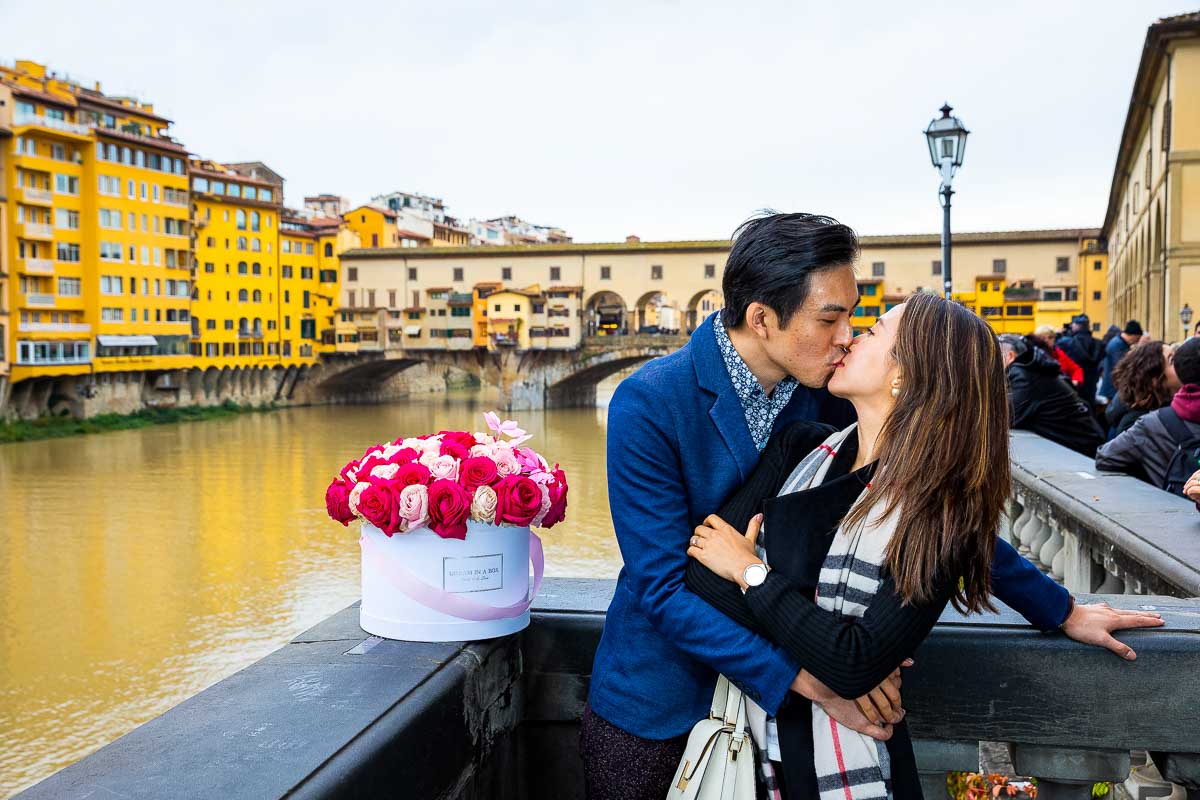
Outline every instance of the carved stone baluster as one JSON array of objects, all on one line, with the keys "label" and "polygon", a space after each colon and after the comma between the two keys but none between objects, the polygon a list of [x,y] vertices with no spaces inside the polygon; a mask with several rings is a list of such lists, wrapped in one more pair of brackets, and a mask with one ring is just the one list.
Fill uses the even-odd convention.
[{"label": "carved stone baluster", "polygon": [[[1051,518],[1046,522],[1050,530],[1050,534],[1040,550],[1038,556],[1039,561],[1046,567],[1051,577],[1057,581],[1062,581],[1063,575],[1059,556],[1064,547],[1064,538],[1057,520]],[[1055,569],[1056,560],[1059,568]]]},{"label": "carved stone baluster", "polygon": [[1040,561],[1041,550],[1051,536],[1051,529],[1041,514],[1036,514],[1026,529],[1031,532],[1027,539],[1029,546],[1029,554],[1028,558],[1045,572],[1049,566]]},{"label": "carved stone baluster", "polygon": [[1029,551],[1028,542],[1028,535],[1025,530],[1028,525],[1034,517],[1032,508],[1027,501],[1022,506],[1022,510],[1020,514],[1014,522],[1012,527],[1014,540],[1013,543],[1021,555],[1027,556]]}]

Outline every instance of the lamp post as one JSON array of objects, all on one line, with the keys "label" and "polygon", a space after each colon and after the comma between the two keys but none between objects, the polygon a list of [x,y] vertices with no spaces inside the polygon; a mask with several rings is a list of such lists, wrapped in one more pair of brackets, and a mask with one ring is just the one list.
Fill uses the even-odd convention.
[{"label": "lamp post", "polygon": [[957,169],[962,163],[968,131],[958,118],[951,116],[952,107],[946,103],[941,108],[942,116],[931,121],[925,132],[933,166],[939,170],[941,175],[940,200],[944,213],[942,239],[944,298],[951,299],[952,293],[950,215],[951,211],[952,181]]},{"label": "lamp post", "polygon": [[1185,341],[1189,338],[1189,328],[1193,315],[1193,311],[1186,302],[1179,312],[1179,317],[1183,327],[1183,337]]}]

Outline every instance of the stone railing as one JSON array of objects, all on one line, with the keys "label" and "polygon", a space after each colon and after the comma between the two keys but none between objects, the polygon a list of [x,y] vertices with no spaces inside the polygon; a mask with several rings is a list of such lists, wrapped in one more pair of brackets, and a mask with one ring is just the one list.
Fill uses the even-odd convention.
[{"label": "stone railing", "polygon": [[[20,795],[27,800],[105,796],[302,798],[379,797],[564,800],[584,797],[577,731],[613,581],[551,578],[545,582],[528,631],[487,642],[428,644],[387,641],[363,633],[353,606],[320,623],[271,655],[218,683]],[[949,609],[914,656],[917,664],[906,672],[903,692],[919,767],[928,778],[926,800],[945,800],[945,771],[979,769],[978,741],[1006,742],[1019,772],[1038,776],[1041,800],[1067,796],[1088,799],[1092,782],[1126,778],[1132,749],[1152,751],[1165,776],[1194,792],[1200,788],[1200,739],[1195,732],[1195,710],[1199,708],[1200,600],[1113,595],[1103,598],[1119,607],[1156,608],[1168,622],[1163,628],[1121,635],[1139,651],[1137,662],[1123,662],[1105,651],[1035,631],[1010,611],[966,618]]]},{"label": "stone railing", "polygon": [[1030,433],[1015,430],[1012,435],[1013,489],[1011,511],[1002,533],[1019,552],[1073,592],[1112,594],[1155,594],[1188,597],[1200,597],[1200,514],[1194,504],[1132,477],[1098,472],[1092,460]]}]

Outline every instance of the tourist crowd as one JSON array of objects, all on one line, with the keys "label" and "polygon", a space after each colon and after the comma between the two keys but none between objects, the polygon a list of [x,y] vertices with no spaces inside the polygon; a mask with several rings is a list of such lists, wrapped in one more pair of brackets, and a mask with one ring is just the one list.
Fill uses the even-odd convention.
[{"label": "tourist crowd", "polygon": [[1123,330],[1112,325],[1102,338],[1094,337],[1088,316],[1078,314],[1061,333],[1049,326],[1041,326],[1031,335],[1004,334],[999,337],[1009,388],[1012,427],[1031,431],[1095,460],[1097,469],[1128,473],[1167,491],[1191,498],[1200,509],[1200,323],[1192,337],[1181,343],[1170,344],[1146,337],[1138,320],[1128,321]]}]

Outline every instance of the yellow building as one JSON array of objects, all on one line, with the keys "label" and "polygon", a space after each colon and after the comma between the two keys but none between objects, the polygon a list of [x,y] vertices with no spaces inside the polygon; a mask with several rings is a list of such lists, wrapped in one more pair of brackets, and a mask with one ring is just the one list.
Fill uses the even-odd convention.
[{"label": "yellow building", "polygon": [[190,309],[190,266],[186,150],[167,135],[170,121],[154,113],[153,107],[58,79],[37,63],[18,60],[14,68],[0,67],[0,81],[11,95],[11,138],[4,140],[7,232],[1,245],[18,276],[8,287],[9,308],[18,321],[8,329],[12,383],[35,377],[98,374],[100,383],[108,383],[108,374],[168,370],[186,367]]},{"label": "yellow building", "polygon": [[512,347],[524,350],[530,348],[530,335],[532,308],[532,299],[541,295],[539,290],[501,290],[491,293],[487,298],[487,313],[486,322],[488,338],[487,345],[489,349]]},{"label": "yellow building", "polygon": [[1108,256],[1107,317],[1119,326],[1131,318],[1140,321],[1147,334],[1170,341],[1186,335],[1178,313],[1185,303],[1194,309],[1200,307],[1200,14],[1192,13],[1160,20],[1148,29],[1130,100],[1113,174],[1103,230]]},{"label": "yellow building", "polygon": [[399,231],[396,224],[397,214],[393,211],[364,204],[342,215],[349,230],[356,234],[364,247],[397,247],[401,246]]},{"label": "yellow building", "polygon": [[194,160],[190,166],[193,208],[197,235],[195,244],[197,269],[192,350],[196,367],[225,367],[286,366],[312,362],[312,356],[301,358],[298,351],[299,330],[289,339],[291,354],[284,357],[282,345],[279,260],[281,188],[264,179],[240,174],[230,167],[208,161]]},{"label": "yellow building", "polygon": [[[488,322],[488,299],[492,293],[499,291],[503,288],[503,284],[498,282],[484,282],[475,285],[473,289],[474,297],[472,312],[472,318],[474,325],[473,343],[475,347],[482,348],[488,347],[490,342],[490,334]],[[410,318],[414,325],[419,326],[421,316],[419,314]]]},{"label": "yellow building", "polygon": [[[0,113],[0,411],[4,408],[9,389],[9,354],[8,331],[10,324],[8,305],[9,254],[7,230],[8,217],[7,210],[7,182],[2,178],[6,174],[7,148],[7,139],[11,137],[10,114]],[[12,108],[12,95],[10,87],[0,84],[0,103],[5,108]]]},{"label": "yellow building", "polygon": [[324,332],[334,329],[334,307],[338,286],[337,247],[338,219],[331,224],[306,219],[285,212],[280,225],[280,273],[279,290],[280,298],[281,354],[285,359],[298,358],[304,363],[313,363],[321,352],[333,352],[333,341],[324,344]]}]

